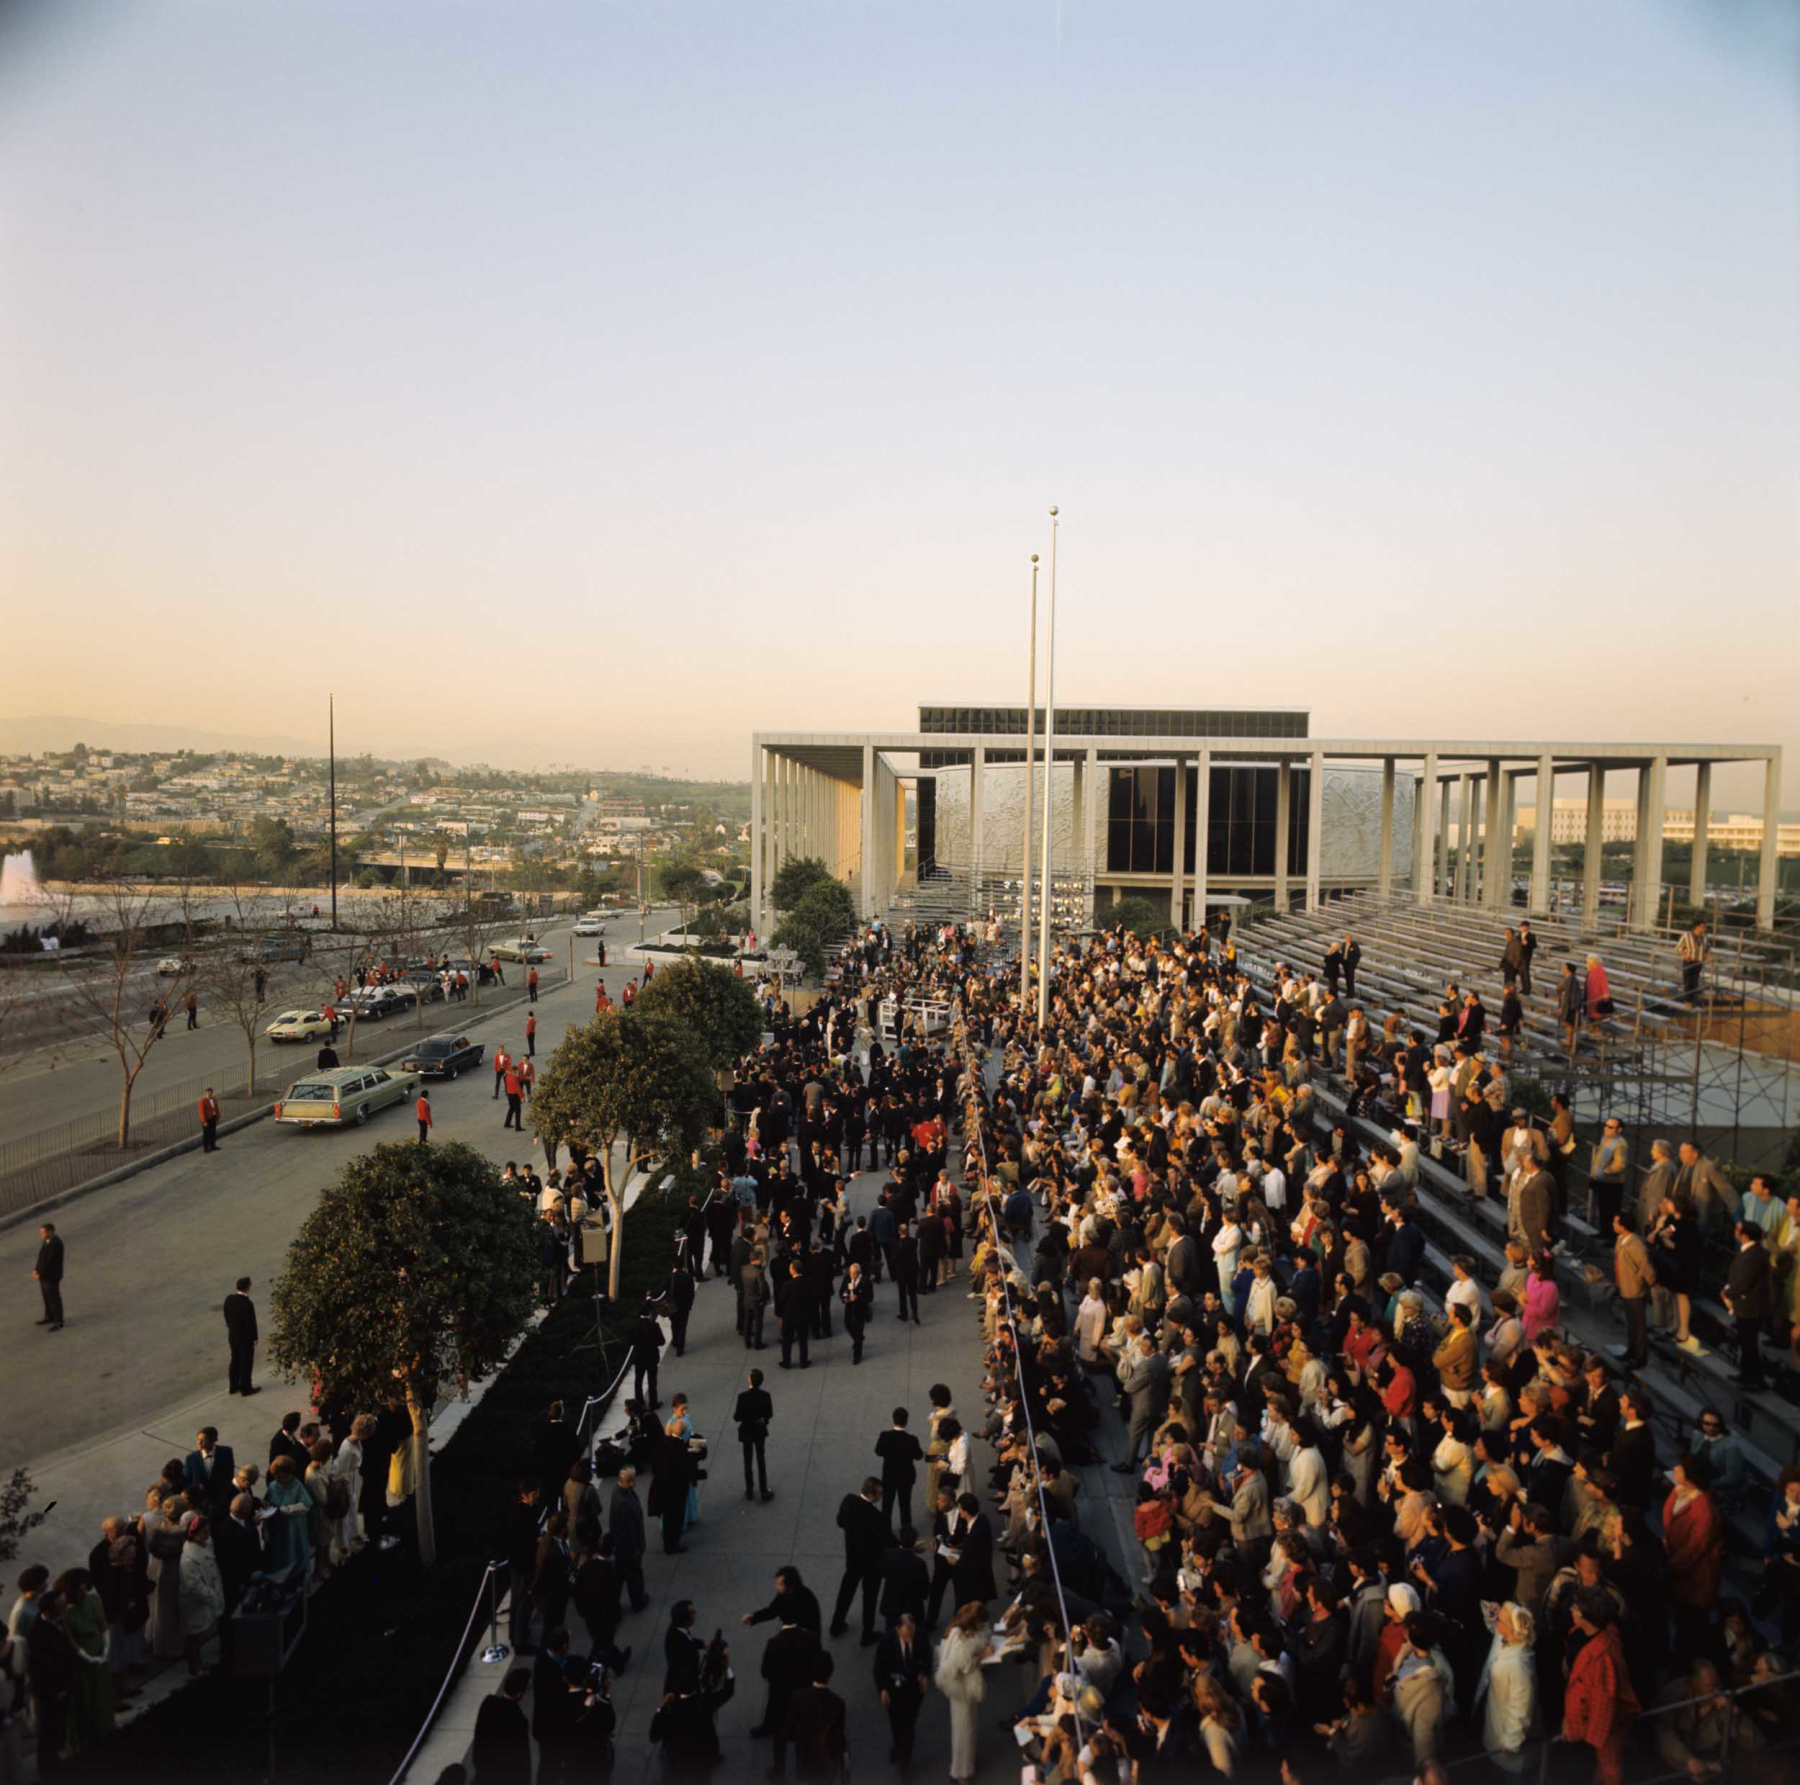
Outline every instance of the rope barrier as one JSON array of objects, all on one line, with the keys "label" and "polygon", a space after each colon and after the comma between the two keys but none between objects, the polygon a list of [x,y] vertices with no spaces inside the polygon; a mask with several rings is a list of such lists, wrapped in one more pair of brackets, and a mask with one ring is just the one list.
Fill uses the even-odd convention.
[{"label": "rope barrier", "polygon": [[[980,1111],[980,1094],[975,1081],[977,1069],[969,1043],[966,1016],[959,996],[956,1008],[955,1038],[963,1059],[968,1101],[965,1116],[965,1156],[969,1133],[973,1134],[981,1176],[983,1201],[997,1251],[1002,1253],[1017,1267],[1017,1256],[1004,1242],[990,1190]],[[1078,1674],[1071,1639],[1073,1627],[1055,1548],[1050,1535],[1051,1518],[1038,1457],[1038,1442],[1025,1389],[1023,1369],[1015,1354],[1019,1387],[1019,1403],[1031,1449],[1034,1484],[1045,1545],[1068,1651],[1068,1671]],[[1017,1339],[1016,1316],[1006,1272],[1001,1271],[1000,1284],[1008,1325]],[[1071,1707],[1078,1729],[1085,1725],[1077,1698]]]},{"label": "rope barrier", "polygon": [[496,1571],[496,1565],[490,1562],[485,1568],[469,1617],[452,1657],[450,1666],[426,1719],[391,1780],[389,1785],[400,1785],[431,1730],[448,1692],[459,1672],[465,1644],[480,1612],[483,1598]]}]

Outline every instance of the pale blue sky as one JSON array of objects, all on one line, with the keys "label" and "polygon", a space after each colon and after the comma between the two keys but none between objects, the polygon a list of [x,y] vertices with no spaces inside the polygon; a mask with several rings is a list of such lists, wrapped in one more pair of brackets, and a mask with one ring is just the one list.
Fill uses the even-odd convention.
[{"label": "pale blue sky", "polygon": [[19,709],[192,720],[212,730],[304,731],[335,684],[341,736],[374,747],[746,772],[751,729],[904,723],[918,699],[1019,697],[1026,562],[1062,505],[1061,690],[1073,700],[1311,705],[1319,732],[1775,739],[1800,756],[1800,561],[1795,451],[1800,422],[1800,37],[1788,5],[1077,4],[1021,4],[152,4],[60,2],[0,15],[0,568],[17,656],[57,677]]}]

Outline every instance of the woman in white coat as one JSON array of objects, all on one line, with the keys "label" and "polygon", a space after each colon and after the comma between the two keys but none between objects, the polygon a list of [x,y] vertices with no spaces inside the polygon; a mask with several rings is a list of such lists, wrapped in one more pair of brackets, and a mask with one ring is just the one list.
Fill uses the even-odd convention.
[{"label": "woman in white coat", "polygon": [[1535,1632],[1534,1615],[1514,1602],[1498,1606],[1484,1601],[1481,1614],[1494,1637],[1476,1689],[1476,1703],[1484,1703],[1483,1742],[1490,1759],[1507,1773],[1520,1774],[1527,1768],[1526,1748],[1536,1722],[1536,1680],[1533,1655]]},{"label": "woman in white coat", "polygon": [[949,1703],[951,1736],[950,1777],[960,1785],[969,1785],[975,1776],[979,1707],[986,1694],[982,1663],[994,1648],[988,1636],[986,1605],[974,1600],[956,1612],[941,1645],[934,1681]]},{"label": "woman in white coat", "polygon": [[1096,1278],[1089,1281],[1086,1295],[1078,1307],[1074,1323],[1074,1333],[1079,1361],[1089,1368],[1100,1368],[1105,1360],[1101,1356],[1100,1347],[1107,1333],[1110,1315],[1104,1296],[1104,1289],[1101,1279]]},{"label": "woman in white coat", "polygon": [[1232,1282],[1237,1270],[1239,1252],[1243,1243],[1243,1234],[1232,1213],[1227,1211],[1221,1231],[1213,1238],[1212,1247],[1215,1257],[1221,1299],[1226,1315],[1235,1315]]},{"label": "woman in white coat", "polygon": [[337,1552],[330,1559],[335,1563],[346,1560],[350,1551],[362,1543],[358,1506],[364,1441],[373,1436],[376,1430],[376,1421],[372,1415],[360,1414],[352,1420],[349,1436],[344,1439],[331,1466],[331,1475],[346,1482],[349,1492],[349,1509],[341,1522]]},{"label": "woman in white coat", "polygon": [[1302,1507],[1308,1525],[1317,1529],[1328,1523],[1332,1514],[1329,1475],[1323,1456],[1318,1447],[1316,1430],[1310,1419],[1302,1417],[1295,1428],[1296,1444],[1288,1463],[1290,1484],[1288,1497]]},{"label": "woman in white coat", "polygon": [[202,1646],[219,1624],[224,1614],[225,1594],[215,1552],[210,1540],[210,1525],[204,1516],[191,1514],[186,1531],[186,1542],[179,1561],[181,1616],[188,1673],[191,1677],[200,1675]]}]

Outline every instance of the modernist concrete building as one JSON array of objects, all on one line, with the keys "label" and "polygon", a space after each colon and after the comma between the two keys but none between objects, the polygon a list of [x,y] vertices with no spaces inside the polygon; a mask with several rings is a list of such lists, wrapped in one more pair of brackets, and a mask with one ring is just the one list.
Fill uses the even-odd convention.
[{"label": "modernist concrete building", "polygon": [[[1776,887],[1781,751],[1774,745],[1312,738],[1307,713],[1286,709],[1193,710],[1059,707],[1051,792],[1055,923],[1081,922],[1126,893],[1167,902],[1173,921],[1190,922],[1225,895],[1316,907],[1327,892],[1366,887],[1503,907],[1512,898],[1511,841],[1520,780],[1541,808],[1553,801],[1559,777],[1586,782],[1584,919],[1597,913],[1608,773],[1633,772],[1637,782],[1632,924],[1653,928],[1660,904],[1665,785],[1671,768],[1697,771],[1694,809],[1707,813],[1715,763],[1764,764],[1764,819],[1757,905],[1760,926],[1772,925]],[[1021,707],[922,706],[916,731],[755,734],[752,747],[752,905],[767,934],[770,879],[786,859],[815,855],[855,888],[864,914],[881,914],[914,878],[966,889],[972,911],[1017,877],[1022,856],[1026,711]],[[1535,831],[1528,908],[1548,908],[1551,834]],[[1707,831],[1696,827],[1689,897],[1704,902]],[[1043,740],[1040,710],[1032,752],[1041,826]],[[1453,866],[1447,838],[1453,826],[1475,843]],[[909,787],[915,816],[912,860],[906,844]]]}]

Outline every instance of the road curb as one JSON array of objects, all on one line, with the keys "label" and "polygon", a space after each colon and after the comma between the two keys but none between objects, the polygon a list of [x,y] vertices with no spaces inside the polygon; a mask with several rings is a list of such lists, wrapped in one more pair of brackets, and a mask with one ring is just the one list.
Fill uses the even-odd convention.
[{"label": "road curb", "polygon": [[[201,1148],[204,1136],[199,1133],[94,1177],[22,1209],[0,1216],[0,1233],[22,1225],[36,1225],[49,1213]],[[220,1136],[232,1134],[274,1114],[275,1098],[265,1105],[243,1112],[220,1125]],[[470,1022],[455,1026],[466,1030],[489,1016],[505,1016],[530,1002],[523,997],[493,1010],[478,1010]],[[372,1066],[387,1065],[405,1056],[416,1044],[416,1039],[403,1046],[353,1064]],[[572,989],[575,983],[572,975],[560,985],[540,989],[540,1003],[560,991]],[[428,1029],[419,1032],[421,1038],[440,1031]]]}]

